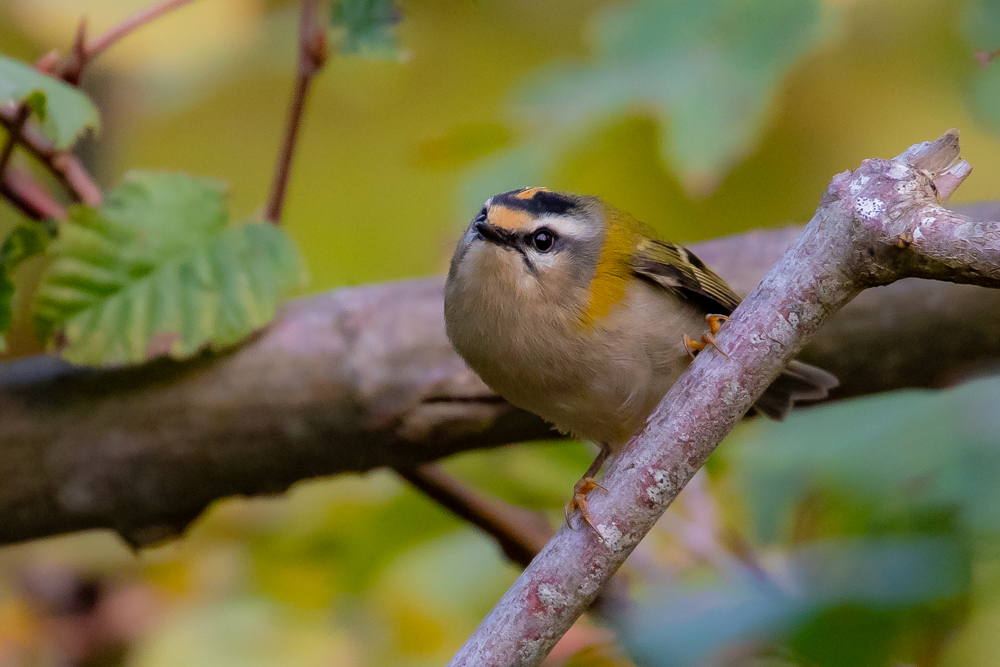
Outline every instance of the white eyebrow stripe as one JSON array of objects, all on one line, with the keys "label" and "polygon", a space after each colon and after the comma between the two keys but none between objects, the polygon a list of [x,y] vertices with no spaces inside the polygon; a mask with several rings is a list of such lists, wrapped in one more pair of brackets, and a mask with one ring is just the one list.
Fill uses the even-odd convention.
[{"label": "white eyebrow stripe", "polygon": [[534,227],[533,231],[537,230],[542,227],[545,227],[560,235],[578,239],[587,239],[596,236],[600,231],[586,222],[570,216],[563,216],[547,215],[538,218],[537,223]]}]

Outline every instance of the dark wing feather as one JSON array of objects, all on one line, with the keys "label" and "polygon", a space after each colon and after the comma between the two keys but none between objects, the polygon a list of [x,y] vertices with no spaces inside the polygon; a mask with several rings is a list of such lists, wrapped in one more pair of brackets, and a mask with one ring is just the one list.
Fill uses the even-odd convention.
[{"label": "dark wing feather", "polygon": [[638,275],[663,287],[677,292],[706,306],[706,313],[729,315],[742,300],[724,280],[707,267],[699,258],[682,246],[668,242],[644,238],[637,247],[633,260],[633,269]]},{"label": "dark wing feather", "polygon": [[[643,278],[700,303],[706,313],[729,315],[742,300],[724,281],[691,252],[681,246],[667,242],[647,239],[639,243],[633,259],[633,270]],[[793,360],[753,406],[760,412],[773,420],[783,420],[796,401],[814,401],[826,398],[830,390],[838,386],[836,377],[818,368]]]}]

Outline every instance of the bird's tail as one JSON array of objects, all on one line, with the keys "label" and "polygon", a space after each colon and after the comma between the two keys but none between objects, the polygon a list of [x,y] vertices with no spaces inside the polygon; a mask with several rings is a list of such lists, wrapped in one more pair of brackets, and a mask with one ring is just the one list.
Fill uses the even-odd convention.
[{"label": "bird's tail", "polygon": [[799,401],[815,401],[825,399],[831,390],[839,385],[837,378],[830,373],[814,366],[793,360],[777,379],[769,387],[753,406],[760,413],[775,421],[783,421],[795,403]]}]

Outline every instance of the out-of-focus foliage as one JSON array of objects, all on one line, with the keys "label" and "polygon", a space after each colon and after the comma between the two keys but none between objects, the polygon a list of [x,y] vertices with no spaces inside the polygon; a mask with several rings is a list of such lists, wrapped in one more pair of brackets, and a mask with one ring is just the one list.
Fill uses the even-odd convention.
[{"label": "out-of-focus foliage", "polygon": [[971,97],[973,107],[978,114],[996,127],[1000,129],[1000,68],[990,65],[992,60],[1000,50],[1000,3],[996,0],[970,0],[965,11],[964,29],[969,42],[982,56],[983,64],[974,75]]},{"label": "out-of-focus foliage", "polygon": [[13,321],[13,301],[15,294],[14,272],[23,261],[45,251],[50,239],[49,233],[42,224],[32,221],[26,221],[14,228],[0,246],[0,353],[6,349],[6,334],[9,330]]},{"label": "out-of-focus foliage", "polygon": [[836,16],[829,12],[823,21],[823,4],[818,0],[710,0],[699,2],[680,0],[644,0],[600,11],[592,20],[593,62],[548,70],[521,93],[526,117],[542,128],[529,135],[532,143],[545,145],[551,152],[567,144],[566,134],[579,134],[611,116],[648,109],[659,124],[659,153],[692,194],[708,195],[730,168],[759,142],[769,110],[787,73],[835,27]]},{"label": "out-of-focus foliage", "polygon": [[399,23],[401,16],[395,0],[342,0],[333,4],[331,16],[331,22],[335,35],[339,32],[340,51],[346,55],[355,54],[372,55],[398,59],[405,53],[400,49],[394,27]]},{"label": "out-of-focus foliage", "polygon": [[1000,381],[993,378],[967,383],[953,390],[899,392],[794,413],[784,424],[758,421],[744,427],[723,457],[721,476],[745,502],[750,520],[741,528],[765,556],[764,569],[744,566],[724,570],[709,586],[704,581],[655,586],[624,622],[623,630],[641,665],[698,665],[719,654],[793,651],[792,664],[885,665],[897,660],[927,665],[928,655],[942,650],[912,643],[913,633],[940,641],[960,623],[968,597],[995,590],[995,575],[976,576],[977,570],[993,571],[1000,526],[1000,496],[996,482],[1000,473]]},{"label": "out-of-focus foliage", "polygon": [[99,124],[98,111],[89,98],[77,89],[53,78],[43,75],[29,66],[11,58],[0,55],[0,105],[25,101],[40,122],[43,130],[58,148],[67,148],[88,128],[96,130]]},{"label": "out-of-focus foliage", "polygon": [[[537,185],[601,195],[681,242],[807,219],[833,174],[959,126],[973,173],[956,200],[996,199],[1000,160],[991,83],[1000,61],[980,66],[974,52],[992,49],[988,4],[973,0],[960,8],[947,0],[829,0],[802,3],[567,0],[407,0],[395,33],[406,62],[334,56],[311,92],[284,217],[285,229],[299,243],[314,280],[311,289],[427,275],[443,270],[458,233],[489,195],[513,187]],[[1000,652],[1000,560],[995,525],[993,385],[983,381],[952,392],[889,396],[801,413],[782,425],[753,424],[738,431],[711,461],[707,493],[689,488],[626,565],[638,614],[625,637],[638,659],[653,651],[649,664],[710,664],[826,667],[910,663],[924,667],[993,667]],[[0,549],[0,665],[325,664],[352,667],[443,665],[517,574],[491,542],[382,472],[305,483],[276,499],[220,501],[178,542],[134,555],[110,534],[78,535]],[[105,116],[105,129],[83,155],[106,188],[133,167],[183,171],[227,182],[236,220],[259,208],[265,197],[295,70],[297,3],[287,0],[213,0],[192,5],[143,29],[97,60],[84,80]],[[564,442],[471,453],[446,463],[451,472],[481,489],[546,513],[556,526],[569,492],[594,453],[585,445]],[[4,52],[30,63],[52,47],[68,45],[82,11],[94,36],[147,0],[12,0],[0,4],[0,42]],[[556,650],[552,667],[628,666],[617,633],[582,621]],[[38,351],[32,332],[17,323],[8,335],[10,357]],[[25,260],[14,281],[23,295],[39,280],[43,259]],[[384,27],[391,13],[352,14]],[[20,221],[0,206],[0,231]]]},{"label": "out-of-focus foliage", "polygon": [[220,184],[179,174],[130,172],[119,186],[107,193],[100,210],[79,206],[72,209],[70,220],[59,226],[58,237],[47,249],[51,261],[36,294],[35,322],[44,340],[58,334],[58,347],[65,358],[78,364],[133,364],[164,354],[184,358],[207,346],[220,347],[233,344],[274,317],[281,293],[304,281],[301,260],[293,242],[280,228],[259,221],[230,227]]},{"label": "out-of-focus foliage", "polygon": [[[230,229],[220,185],[182,175],[130,171],[122,185],[110,191],[99,211],[85,206],[71,207],[68,219],[46,229],[35,223],[21,224],[13,229],[0,247],[0,351],[6,350],[6,335],[15,319],[13,272],[24,260],[47,249],[49,263],[36,294],[32,314],[38,338],[72,362],[91,365],[139,363],[165,354],[184,359],[204,348],[231,346],[268,322],[276,313],[280,294],[305,282],[301,259],[294,241],[274,225],[257,222]],[[31,111],[59,149],[68,149],[85,127],[97,128],[97,111],[86,96],[77,89],[14,60],[0,57],[0,105],[23,105],[24,116],[15,121],[16,133]],[[6,138],[0,169],[6,169],[15,149],[13,137]],[[56,165],[65,160],[58,154],[46,158]],[[48,230],[56,235],[55,243],[48,244]]]},{"label": "out-of-focus foliage", "polygon": [[[773,572],[745,569],[716,584],[657,586],[647,593],[648,602],[636,606],[620,621],[622,638],[630,648],[637,663],[651,667],[683,667],[701,664],[722,654],[787,653],[791,647],[797,649],[794,664],[888,665],[905,650],[905,635],[913,628],[895,621],[899,615],[916,616],[923,611],[928,632],[943,620],[932,612],[944,602],[956,601],[969,592],[969,556],[957,541],[947,538],[874,538],[814,543],[787,556]],[[864,625],[881,622],[877,627],[864,631]]]},{"label": "out-of-focus foliage", "polygon": [[876,530],[960,527],[964,532],[990,535],[1000,532],[1000,426],[1000,381],[990,378],[942,392],[914,391],[878,396],[792,415],[781,429],[761,422],[748,429],[746,440],[730,460],[736,475],[753,500],[750,505],[756,533],[766,542],[778,539],[791,523],[790,511],[807,495],[822,487],[835,492],[825,503],[849,502],[856,518],[851,532],[863,534]]}]

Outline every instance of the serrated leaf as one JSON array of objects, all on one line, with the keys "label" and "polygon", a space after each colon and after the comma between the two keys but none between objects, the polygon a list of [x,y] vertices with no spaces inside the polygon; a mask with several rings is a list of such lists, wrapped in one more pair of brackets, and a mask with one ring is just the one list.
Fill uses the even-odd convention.
[{"label": "serrated leaf", "polygon": [[5,335],[10,329],[13,320],[15,285],[13,281],[13,275],[17,267],[25,260],[44,251],[50,240],[49,234],[39,222],[24,222],[13,229],[0,247],[0,351],[5,351],[6,347]]},{"label": "serrated leaf", "polygon": [[0,55],[0,104],[27,102],[39,119],[43,131],[53,142],[56,148],[70,147],[87,128],[97,130],[99,126],[99,113],[88,97],[78,89],[54,78],[45,75],[19,61]]},{"label": "serrated leaf", "polygon": [[395,27],[400,21],[401,14],[394,0],[341,0],[334,3],[331,12],[331,26],[340,36],[340,51],[345,54],[359,54],[390,59],[401,59],[402,52],[398,44]]},{"label": "serrated leaf", "polygon": [[294,242],[279,227],[259,222],[229,227],[221,185],[181,174],[130,172],[122,184],[108,193],[100,210],[83,207],[72,207],[69,221],[61,225],[58,238],[48,249],[52,262],[38,289],[35,314],[40,333],[59,333],[64,357],[76,363],[95,365],[136,363],[164,354],[179,358],[191,356],[206,347],[217,348],[232,345],[273,318],[283,291],[304,281],[302,262]]},{"label": "serrated leaf", "polygon": [[600,12],[593,23],[595,59],[590,64],[565,66],[546,71],[521,93],[522,111],[539,127],[538,140],[551,145],[569,135],[578,135],[603,119],[636,111],[654,114],[662,123],[660,154],[679,174],[690,192],[706,195],[729,169],[755,145],[761,135],[768,111],[786,73],[823,40],[832,21],[823,21],[824,4],[819,0],[640,0]]}]

